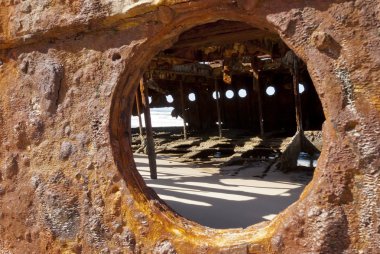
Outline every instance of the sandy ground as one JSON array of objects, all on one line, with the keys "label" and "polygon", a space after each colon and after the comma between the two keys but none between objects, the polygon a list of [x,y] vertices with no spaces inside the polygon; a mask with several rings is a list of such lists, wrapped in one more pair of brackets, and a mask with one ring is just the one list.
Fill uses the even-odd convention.
[{"label": "sandy ground", "polygon": [[182,216],[206,226],[216,228],[244,228],[259,222],[272,219],[281,211],[297,200],[301,192],[312,177],[310,172],[297,172],[285,174],[277,170],[274,164],[267,173],[263,174],[267,162],[255,162],[243,168],[239,166],[231,166],[224,168],[211,167],[206,165],[194,165],[178,162],[167,156],[158,156],[157,160],[158,170],[158,180],[150,180],[149,173],[148,160],[145,155],[135,154],[135,160],[139,171],[148,185],[153,188],[164,201]]}]

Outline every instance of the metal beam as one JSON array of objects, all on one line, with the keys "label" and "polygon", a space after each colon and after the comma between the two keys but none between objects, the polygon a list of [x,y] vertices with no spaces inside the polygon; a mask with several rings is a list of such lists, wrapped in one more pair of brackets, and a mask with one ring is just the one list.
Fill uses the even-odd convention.
[{"label": "metal beam", "polygon": [[215,84],[216,100],[217,114],[218,122],[218,126],[219,138],[223,137],[222,136],[222,133],[221,118],[220,108],[219,101],[220,96],[218,83],[217,79],[214,80]]},{"label": "metal beam", "polygon": [[301,101],[299,90],[299,73],[298,60],[295,56],[294,58],[293,67],[293,87],[295,102],[296,117],[297,127],[297,132],[303,132],[302,116],[302,112]]},{"label": "metal beam", "polygon": [[183,120],[183,131],[184,139],[187,139],[187,133],[186,120],[187,116],[186,118],[185,105],[185,101],[184,94],[183,83],[181,79],[180,83],[180,87],[181,101],[182,114]]},{"label": "metal beam", "polygon": [[139,128],[140,138],[141,144],[143,141],[143,130],[141,114],[141,108],[140,99],[138,93],[139,92],[136,92],[135,97],[135,99],[137,111],[139,123]]},{"label": "metal beam", "polygon": [[263,137],[264,135],[264,122],[263,113],[262,98],[262,94],[260,85],[260,81],[259,72],[254,69],[253,70],[253,90],[256,91],[257,95],[258,108],[259,116],[260,132],[260,136]]},{"label": "metal beam", "polygon": [[235,43],[237,41],[242,42],[247,41],[258,40],[262,40],[262,38],[270,39],[276,41],[279,39],[276,35],[270,36],[266,31],[262,31],[258,29],[246,29],[239,31],[230,33],[222,32],[217,34],[211,35],[202,33],[198,36],[193,38],[186,39],[182,39],[174,45],[173,45],[172,49],[179,49],[193,47],[191,48],[211,46],[223,45],[231,43]]},{"label": "metal beam", "polygon": [[145,124],[146,128],[147,146],[147,151],[149,162],[150,171],[150,175],[151,179],[157,179],[157,169],[156,160],[155,147],[154,143],[150,112],[148,94],[148,87],[146,86],[143,78],[141,78],[140,81],[140,90],[142,99],[142,103],[144,107]]}]

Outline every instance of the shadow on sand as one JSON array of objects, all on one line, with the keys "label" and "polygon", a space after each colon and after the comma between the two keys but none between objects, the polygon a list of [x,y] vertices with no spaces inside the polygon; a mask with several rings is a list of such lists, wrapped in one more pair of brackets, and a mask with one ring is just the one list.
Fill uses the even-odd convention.
[{"label": "shadow on sand", "polygon": [[157,163],[158,167],[158,180],[150,180],[148,161],[145,155],[134,154],[135,159],[138,170],[148,185],[174,210],[186,218],[212,228],[244,228],[256,223],[272,219],[277,214],[296,201],[307,183],[311,180],[311,176],[305,175],[305,172],[294,172],[286,174],[272,168],[264,179],[253,177],[263,168],[247,168],[234,176],[219,174],[219,169],[213,168],[194,167],[188,164],[171,161],[164,157],[158,157]]}]

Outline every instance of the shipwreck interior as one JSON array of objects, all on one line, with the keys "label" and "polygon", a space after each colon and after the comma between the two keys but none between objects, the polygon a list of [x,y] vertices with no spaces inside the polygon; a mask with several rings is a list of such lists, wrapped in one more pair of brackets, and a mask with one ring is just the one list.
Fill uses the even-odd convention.
[{"label": "shipwreck interior", "polygon": [[[220,228],[245,227],[264,220],[269,220],[296,200],[311,178],[322,146],[321,130],[324,119],[322,106],[304,62],[293,53],[278,35],[243,23],[223,20],[195,27],[182,34],[172,47],[157,53],[141,78],[136,94],[132,117],[137,124],[132,127],[132,146],[137,167],[148,186],[154,189],[160,198],[174,210],[184,217],[209,227]],[[162,109],[160,114],[152,114],[151,109]],[[166,125],[169,118],[177,119]]]}]

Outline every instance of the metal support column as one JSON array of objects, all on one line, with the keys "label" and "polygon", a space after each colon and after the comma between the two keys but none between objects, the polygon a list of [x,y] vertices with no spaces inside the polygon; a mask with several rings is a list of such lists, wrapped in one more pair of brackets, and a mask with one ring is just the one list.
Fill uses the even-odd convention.
[{"label": "metal support column", "polygon": [[219,138],[223,137],[222,136],[222,128],[221,117],[219,101],[220,97],[219,88],[217,79],[215,79],[215,86],[216,100],[217,114],[218,122],[218,126]]},{"label": "metal support column", "polygon": [[296,118],[297,128],[297,132],[303,132],[302,116],[302,112],[301,101],[299,90],[299,75],[298,64],[298,60],[295,56],[294,58],[293,65],[293,87],[295,102]]},{"label": "metal support column", "polygon": [[139,128],[140,138],[141,144],[143,141],[143,130],[141,114],[141,105],[140,98],[138,94],[138,92],[136,92],[135,97],[135,99],[137,111],[139,123]]},{"label": "metal support column", "polygon": [[151,179],[157,179],[157,169],[156,160],[155,147],[154,143],[150,111],[149,104],[148,91],[148,87],[145,85],[143,77],[140,80],[140,88],[142,100],[142,103],[144,107],[145,123],[146,128],[147,146],[147,151],[149,162],[150,171],[150,175]]},{"label": "metal support column", "polygon": [[184,139],[187,139],[187,133],[186,118],[187,120],[185,109],[185,101],[184,94],[183,83],[181,79],[180,83],[180,87],[181,103],[182,112],[183,122],[183,131]]},{"label": "metal support column", "polygon": [[262,97],[261,89],[260,85],[259,72],[253,70],[253,88],[255,92],[256,90],[257,96],[258,106],[259,116],[260,132],[260,136],[263,137],[264,135],[264,120],[263,116]]}]

